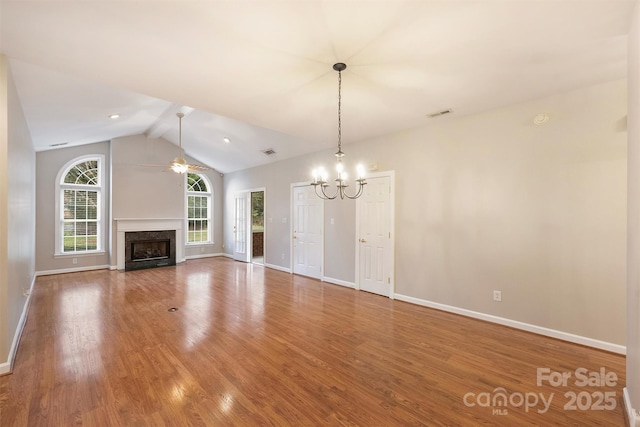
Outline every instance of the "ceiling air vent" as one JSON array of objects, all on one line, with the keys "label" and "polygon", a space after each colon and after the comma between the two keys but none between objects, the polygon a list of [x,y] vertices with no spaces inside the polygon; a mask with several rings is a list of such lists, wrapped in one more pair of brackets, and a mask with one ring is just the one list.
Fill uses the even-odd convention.
[{"label": "ceiling air vent", "polygon": [[432,113],[427,115],[427,117],[431,118],[435,118],[440,116],[452,113],[454,111],[451,109],[447,109],[445,110],[444,110]]},{"label": "ceiling air vent", "polygon": [[262,151],[265,155],[270,156],[274,154],[276,154],[275,150],[274,150],[271,148],[267,149]]},{"label": "ceiling air vent", "polygon": [[53,147],[64,146],[68,144],[68,142],[65,142],[61,143],[57,143],[51,144],[48,146]]}]

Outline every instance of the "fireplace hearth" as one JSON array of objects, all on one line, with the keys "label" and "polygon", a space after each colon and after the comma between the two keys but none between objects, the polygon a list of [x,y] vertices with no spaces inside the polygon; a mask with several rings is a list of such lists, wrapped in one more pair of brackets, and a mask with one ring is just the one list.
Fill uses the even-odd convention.
[{"label": "fireplace hearth", "polygon": [[175,230],[165,230],[161,231],[147,231],[125,232],[125,271],[176,265],[176,245]]}]

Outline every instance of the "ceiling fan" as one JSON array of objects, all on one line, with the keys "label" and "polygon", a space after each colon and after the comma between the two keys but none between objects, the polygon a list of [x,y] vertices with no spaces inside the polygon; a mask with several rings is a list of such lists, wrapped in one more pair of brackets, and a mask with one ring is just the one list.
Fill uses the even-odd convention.
[{"label": "ceiling fan", "polygon": [[193,164],[188,164],[183,156],[182,141],[182,119],[184,115],[181,111],[175,114],[179,120],[179,151],[178,155],[169,165],[168,170],[178,173],[182,174],[188,172],[201,172],[209,170],[213,170],[211,168],[199,165]]}]

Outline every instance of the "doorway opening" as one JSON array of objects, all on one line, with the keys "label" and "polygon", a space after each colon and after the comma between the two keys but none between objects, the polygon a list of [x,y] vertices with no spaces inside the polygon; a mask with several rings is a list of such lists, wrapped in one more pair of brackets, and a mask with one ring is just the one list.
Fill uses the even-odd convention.
[{"label": "doorway opening", "polygon": [[251,224],[252,242],[251,263],[264,264],[264,191],[255,191],[251,193]]}]

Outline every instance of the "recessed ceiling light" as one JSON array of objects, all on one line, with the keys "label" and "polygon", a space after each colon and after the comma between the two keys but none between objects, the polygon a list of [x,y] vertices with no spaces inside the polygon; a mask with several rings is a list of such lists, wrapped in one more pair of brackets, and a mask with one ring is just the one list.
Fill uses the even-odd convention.
[{"label": "recessed ceiling light", "polygon": [[533,118],[533,122],[534,124],[539,126],[540,125],[546,124],[550,120],[550,116],[548,114],[544,113],[539,113]]},{"label": "recessed ceiling light", "polygon": [[118,114],[110,114],[108,117],[111,119],[116,119],[120,117],[120,115]]},{"label": "recessed ceiling light", "polygon": [[224,137],[223,140],[225,143],[230,143],[231,141],[229,137]]}]

